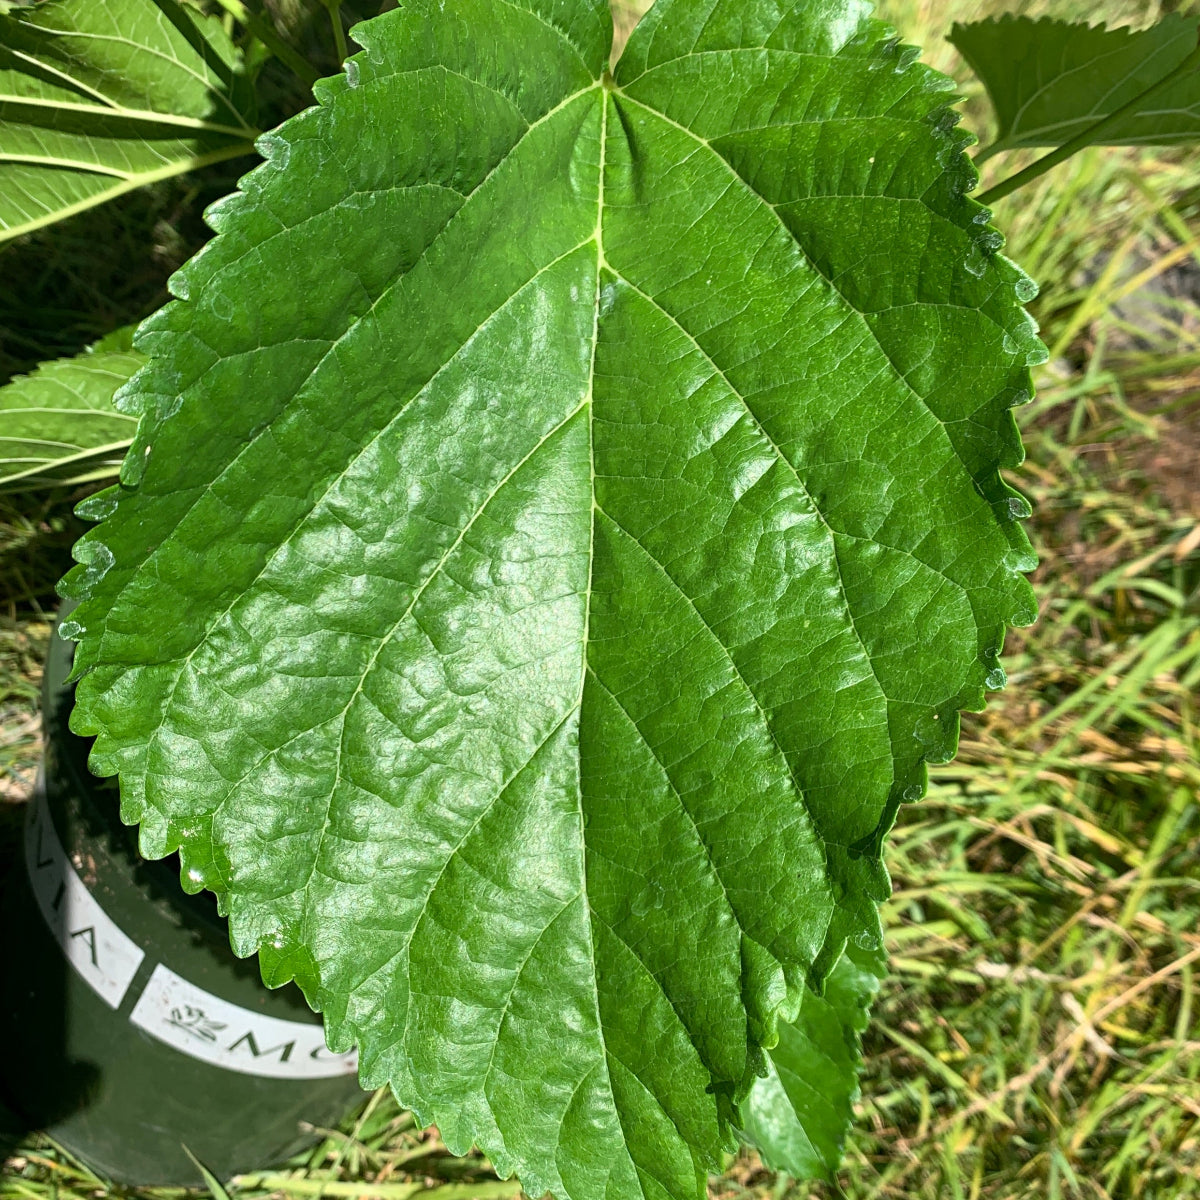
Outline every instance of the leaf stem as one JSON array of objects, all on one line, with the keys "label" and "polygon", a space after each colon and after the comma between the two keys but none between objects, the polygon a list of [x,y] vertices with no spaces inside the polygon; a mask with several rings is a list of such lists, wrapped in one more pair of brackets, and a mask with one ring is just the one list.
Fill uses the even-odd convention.
[{"label": "leaf stem", "polygon": [[974,155],[973,160],[974,164],[978,167],[996,154],[1010,148],[1002,145],[998,142],[994,142],[981,149]]},{"label": "leaf stem", "polygon": [[1061,162],[1083,149],[1098,142],[1124,119],[1141,108],[1185,74],[1200,67],[1200,44],[1171,71],[1115,111],[1102,118],[1062,145],[975,198],[980,204],[989,205],[1036,179]]},{"label": "leaf stem", "polygon": [[342,0],[322,0],[329,13],[332,27],[339,66],[344,63],[348,53],[348,49],[340,13]]},{"label": "leaf stem", "polygon": [[247,28],[276,57],[310,88],[319,76],[317,71],[297,52],[280,37],[267,21],[249,10],[242,0],[216,0],[219,5]]}]

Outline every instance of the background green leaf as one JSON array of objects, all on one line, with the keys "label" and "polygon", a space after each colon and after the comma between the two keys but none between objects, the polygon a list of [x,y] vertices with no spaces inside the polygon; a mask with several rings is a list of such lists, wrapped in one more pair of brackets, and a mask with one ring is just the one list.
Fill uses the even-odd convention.
[{"label": "background green leaf", "polygon": [[780,1025],[780,1042],[769,1051],[768,1074],[756,1082],[742,1108],[741,1132],[767,1166],[801,1180],[832,1177],[840,1165],[858,1094],[861,1063],[861,1035],[867,1026],[871,1004],[887,971],[882,951],[865,951],[850,943],[829,975],[821,996],[807,991],[797,1021]]},{"label": "background green leaf", "polygon": [[69,484],[116,476],[136,428],[136,418],[114,408],[114,394],[145,362],[144,356],[133,348],[133,326],[112,333],[80,355],[46,363],[30,375],[17,378],[0,389],[0,490],[21,490]]},{"label": "background green leaf", "polygon": [[[998,135],[985,154],[1022,147],[1061,145],[1122,106],[1168,74],[1196,47],[1200,19],[1172,13],[1143,31],[1010,16],[953,26],[949,38],[982,81],[992,102],[998,122]],[[1185,74],[1143,110],[1129,116],[1103,139],[1103,144],[1118,145],[1190,143],[1200,139],[1200,74]]]},{"label": "background green leaf", "polygon": [[355,31],[364,52],[315,90],[320,104],[259,141],[267,162],[209,215],[220,236],[173,280],[180,300],[143,324],[138,345],[152,357],[122,401],[144,415],[121,482],[92,506],[108,520],[81,543],[64,591],[83,601],[64,634],[79,637],[77,731],[97,735],[94,769],[121,777],[123,811],[152,857],[180,850],[186,886],[216,891],[240,954],[258,952],[269,983],[295,978],[325,1017],[331,1047],[358,1044],[366,1084],[385,1082],[455,1150],[476,1144],[534,1195],[698,1197],[779,1027],[836,962],[848,937],[878,943],[882,840],[902,800],[921,795],[928,763],[953,754],[959,713],[1003,680],[997,661],[1006,624],[1033,619],[1022,503],[999,478],[1022,454],[1010,407],[1030,397],[1029,366],[1045,354],[1019,301],[1033,290],[967,193],[976,181],[946,103],[952,90],[853,1],[665,0],[635,32],[613,80],[604,74],[612,24],[606,0],[415,0]]},{"label": "background green leaf", "polygon": [[36,6],[0,12],[0,241],[45,225],[159,179],[253,152],[247,88],[239,75],[241,58],[216,18],[205,18],[175,0],[49,0]]}]

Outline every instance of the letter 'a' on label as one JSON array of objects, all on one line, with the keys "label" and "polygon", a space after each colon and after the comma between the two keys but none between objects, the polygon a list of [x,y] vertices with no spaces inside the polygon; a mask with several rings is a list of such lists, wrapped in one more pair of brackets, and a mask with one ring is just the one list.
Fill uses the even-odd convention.
[{"label": "letter 'a' on label", "polygon": [[131,984],[145,953],[110,919],[81,880],[66,855],[52,823],[42,780],[39,783],[25,828],[26,862],[33,892],[41,912],[70,965],[112,1009],[117,1009]]},{"label": "letter 'a' on label", "polygon": [[356,1052],[335,1055],[326,1048],[322,1025],[282,1020],[239,1007],[204,991],[159,963],[133,1009],[130,1020],[152,1036],[197,1059],[240,1073],[283,1079],[309,1079],[342,1076],[357,1071]]}]

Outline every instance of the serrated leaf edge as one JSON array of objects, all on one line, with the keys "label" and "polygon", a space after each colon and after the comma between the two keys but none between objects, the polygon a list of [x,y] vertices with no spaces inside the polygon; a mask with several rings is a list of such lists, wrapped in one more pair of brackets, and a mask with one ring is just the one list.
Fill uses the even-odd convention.
[{"label": "serrated leaf edge", "polygon": [[[1025,456],[1011,408],[1033,399],[1030,365],[1044,359],[1045,351],[1016,291],[1029,279],[1000,253],[1004,238],[990,223],[990,212],[969,197],[979,177],[963,150],[977,139],[958,128],[957,97],[945,100],[955,84],[917,59],[918,49],[904,44],[889,27],[871,18],[852,39],[884,59],[893,58],[896,73],[917,73],[922,90],[934,101],[926,116],[945,157],[945,172],[964,218],[962,227],[978,226],[976,240],[989,264],[1002,273],[1013,294],[1013,311],[1022,313],[1029,335],[1044,357],[1032,353],[1007,411],[994,430],[1001,454],[989,481],[998,499],[1025,502],[999,472],[1019,465]],[[148,353],[163,313],[176,305],[189,303],[189,273],[218,239],[228,234],[242,204],[253,204],[257,181],[270,172],[287,168],[271,159],[286,155],[288,122],[259,138],[258,149],[268,159],[240,179],[236,190],[209,208],[204,217],[218,237],[173,276],[169,287],[177,298],[141,324],[133,344]],[[321,1012],[320,983],[306,946],[275,944],[267,937],[242,933],[236,902],[228,892],[214,889],[221,914],[229,918],[231,942],[238,956],[270,955],[275,967],[264,981],[273,988],[295,980],[314,1011]],[[139,390],[138,384],[151,380],[152,361],[123,388],[122,410],[139,416],[139,425],[118,486],[96,498],[101,509],[114,507],[137,487],[158,428],[173,415],[178,401]],[[66,637],[79,642],[85,636],[97,562],[104,560],[103,525],[84,534],[73,552],[78,564],[60,584],[61,595],[81,601]],[[158,858],[179,851],[181,885],[196,892],[196,869],[202,865],[184,839],[172,839],[164,819],[152,810],[135,812],[122,805],[122,820],[141,825],[139,843],[145,857]],[[923,761],[946,761],[955,753],[959,729],[958,712],[982,710],[987,688],[982,680],[964,682],[957,694],[952,718],[943,721],[944,742]],[[97,774],[116,774],[106,760],[113,747],[106,733],[89,714],[84,685],[70,722],[77,734],[96,737],[89,764]],[[1024,576],[1034,565],[1029,540],[1014,520],[1004,526],[1012,549],[1022,557],[1022,566],[1011,571],[1010,580],[1032,596]],[[510,1178],[518,1168],[503,1145],[480,1140],[478,1129],[470,1140],[479,1143],[502,1178]],[[319,107],[334,104],[351,84],[341,74],[319,81],[313,91]],[[776,1006],[763,1050],[778,1040],[777,1022],[796,1015],[798,998],[792,995]],[[347,1025],[334,1029],[326,1019],[329,1048],[339,1054],[355,1045],[355,1032]],[[405,1096],[397,1097],[424,1124],[439,1124],[440,1105],[413,1106]],[[815,969],[809,983],[817,988],[846,945],[843,937],[841,945],[829,946],[824,969]],[[347,69],[370,53],[369,22],[353,32],[363,51],[347,60]],[[1036,609],[1015,613],[997,632],[997,659],[1007,626],[1031,623]],[[525,1166],[520,1173],[532,1195],[550,1190]],[[365,1087],[378,1086],[387,1081],[364,1065],[360,1076]],[[892,825],[899,806],[897,802],[877,831],[880,843]],[[70,681],[85,681],[91,666],[85,662],[75,667]],[[749,1077],[735,1100],[744,1098],[754,1080]],[[558,108],[588,91],[590,87],[569,96]],[[468,1144],[450,1148],[464,1154]],[[922,770],[922,795],[928,775]],[[718,1166],[714,1153],[709,1167]]]}]

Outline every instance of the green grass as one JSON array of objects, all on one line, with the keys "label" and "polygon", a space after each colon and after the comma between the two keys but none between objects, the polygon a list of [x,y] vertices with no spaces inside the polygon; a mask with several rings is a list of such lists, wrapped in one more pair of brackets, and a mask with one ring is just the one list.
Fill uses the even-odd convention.
[{"label": "green grass", "polygon": [[[933,769],[929,798],[904,810],[887,850],[896,890],[885,911],[893,967],[868,1036],[861,1113],[838,1188],[778,1180],[745,1153],[711,1189],[722,1200],[885,1197],[924,1200],[1200,1197],[1200,607],[1200,160],[1196,153],[1092,150],[996,207],[1012,255],[1043,284],[1033,308],[1052,352],[1033,404],[1020,411],[1029,458],[1012,479],[1037,506],[1030,528],[1040,553],[1038,625],[1010,636],[1005,657],[1010,682],[982,714],[964,717],[961,753],[954,763]],[[236,1180],[229,1195],[367,1196],[464,1200],[512,1195],[480,1159],[454,1160],[381,1094],[361,1113],[284,1171]],[[23,795],[36,759],[36,688],[53,588],[76,524],[65,504],[7,498],[0,509],[0,798]],[[939,34],[982,6],[945,0],[888,0],[884,10],[908,40],[926,43],[930,59],[962,80],[969,128],[986,131],[986,105]],[[21,1146],[0,1177],[0,1197],[70,1198],[105,1194],[105,1185],[43,1139]],[[1159,6],[1061,0],[1024,9],[1115,20],[1153,20]],[[53,311],[34,308],[23,315],[30,328],[55,328]],[[1022,164],[989,161],[985,187]],[[82,256],[85,239],[37,253]]]}]

